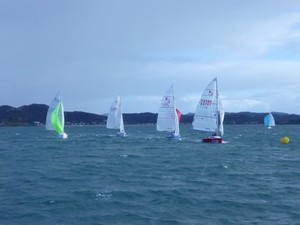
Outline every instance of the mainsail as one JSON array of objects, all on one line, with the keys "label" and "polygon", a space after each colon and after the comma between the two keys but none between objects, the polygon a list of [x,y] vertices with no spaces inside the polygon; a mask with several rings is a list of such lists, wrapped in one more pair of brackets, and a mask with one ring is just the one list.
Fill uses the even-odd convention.
[{"label": "mainsail", "polygon": [[206,88],[202,95],[202,96],[198,103],[194,117],[194,120],[192,124],[193,125],[193,129],[205,131],[216,132],[218,131],[218,108],[219,108],[217,100],[218,93],[217,92],[217,80],[215,77],[209,84]]},{"label": "mainsail", "polygon": [[169,132],[174,133],[174,136],[179,136],[179,122],[181,115],[180,111],[175,107],[175,101],[173,89],[172,85],[167,91],[161,100],[161,101],[158,113],[157,121],[157,125],[156,127],[157,131],[165,131]]},{"label": "mainsail", "polygon": [[224,111],[219,96],[217,82],[217,78],[214,78],[208,85],[204,91],[200,99],[195,112],[193,123],[192,122],[193,129],[198,130],[212,132],[218,135],[223,135],[224,131],[223,127],[224,115]]},{"label": "mainsail", "polygon": [[123,117],[121,107],[121,101],[120,96],[117,96],[114,100],[110,108],[108,115],[106,127],[110,129],[119,129],[120,131],[120,133],[125,133],[124,126]]}]

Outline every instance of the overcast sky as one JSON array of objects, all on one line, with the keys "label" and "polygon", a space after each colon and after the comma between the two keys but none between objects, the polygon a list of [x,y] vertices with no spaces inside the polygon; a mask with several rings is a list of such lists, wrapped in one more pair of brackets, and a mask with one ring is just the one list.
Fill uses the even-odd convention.
[{"label": "overcast sky", "polygon": [[210,81],[217,76],[220,95],[226,112],[238,112],[243,111],[262,112],[275,111],[300,114],[300,0],[294,0],[72,0],[0,0],[0,105],[9,105],[17,107],[34,103],[49,104],[56,93],[60,90],[66,111],[83,111],[102,114],[107,112],[115,96],[120,94],[124,112],[157,112],[162,96],[170,86],[174,85],[176,106],[184,113],[194,112],[202,92]]}]

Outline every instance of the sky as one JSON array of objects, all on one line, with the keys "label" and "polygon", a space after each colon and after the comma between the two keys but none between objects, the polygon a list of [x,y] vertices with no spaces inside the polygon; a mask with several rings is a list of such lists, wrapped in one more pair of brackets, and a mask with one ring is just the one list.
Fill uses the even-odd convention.
[{"label": "sky", "polygon": [[116,94],[121,96],[123,112],[127,113],[144,112],[157,112],[163,95],[171,85],[174,85],[175,103],[182,113],[194,112],[204,89],[213,78],[217,76],[220,97],[226,112],[239,112],[243,111],[260,112],[280,112],[300,114],[300,0],[115,0],[0,0],[0,105],[8,105],[16,107],[36,103],[49,105],[56,93],[60,90],[66,111],[81,111],[99,114],[107,113]]}]

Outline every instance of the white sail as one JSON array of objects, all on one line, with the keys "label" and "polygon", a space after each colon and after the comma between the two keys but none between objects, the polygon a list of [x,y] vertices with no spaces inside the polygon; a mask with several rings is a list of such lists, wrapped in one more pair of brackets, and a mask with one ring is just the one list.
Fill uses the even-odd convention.
[{"label": "white sail", "polygon": [[219,132],[222,137],[224,134],[224,129],[223,125],[225,114],[223,106],[221,101],[219,97],[218,99],[219,103]]},{"label": "white sail", "polygon": [[173,90],[173,86],[171,86],[167,91],[161,100],[161,101],[158,113],[157,121],[157,125],[156,127],[157,131],[165,131],[169,132],[174,133],[174,136],[179,136],[179,123],[178,114],[176,110],[175,103],[174,93]]},{"label": "white sail", "polygon": [[120,131],[120,133],[125,134],[123,118],[121,107],[121,101],[120,96],[117,96],[114,100],[110,108],[108,115],[106,127],[109,129],[119,129]]},{"label": "white sail", "polygon": [[[180,124],[179,117],[179,113],[181,118],[181,112],[180,114],[179,110],[175,109],[176,114],[175,119],[175,127],[174,136],[177,137],[175,136],[180,136],[179,127],[179,122]],[[175,105],[174,106],[175,108]]]},{"label": "white sail", "polygon": [[275,120],[272,114],[270,113],[264,117],[264,125],[270,128],[273,126],[275,126]]},{"label": "white sail", "polygon": [[214,78],[208,85],[204,91],[199,102],[197,106],[192,125],[193,125],[193,129],[198,130],[212,132],[217,134],[218,135],[223,135],[224,130],[223,128],[224,114],[225,116],[224,111],[220,100],[219,99],[218,89],[217,84],[217,78]]},{"label": "white sail", "polygon": [[56,132],[57,134],[63,138],[65,138],[68,136],[67,135],[64,131],[65,120],[64,115],[64,109],[60,94],[61,93],[57,93],[55,97],[52,101],[49,107],[47,112],[46,123],[46,130],[52,130]]}]

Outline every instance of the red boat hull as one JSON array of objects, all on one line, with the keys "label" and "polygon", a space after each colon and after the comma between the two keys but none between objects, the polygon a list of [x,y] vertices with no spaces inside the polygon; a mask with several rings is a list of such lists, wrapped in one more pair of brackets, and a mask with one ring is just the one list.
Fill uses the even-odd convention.
[{"label": "red boat hull", "polygon": [[204,143],[222,143],[222,138],[220,137],[206,137],[208,138],[203,138],[202,141]]}]

